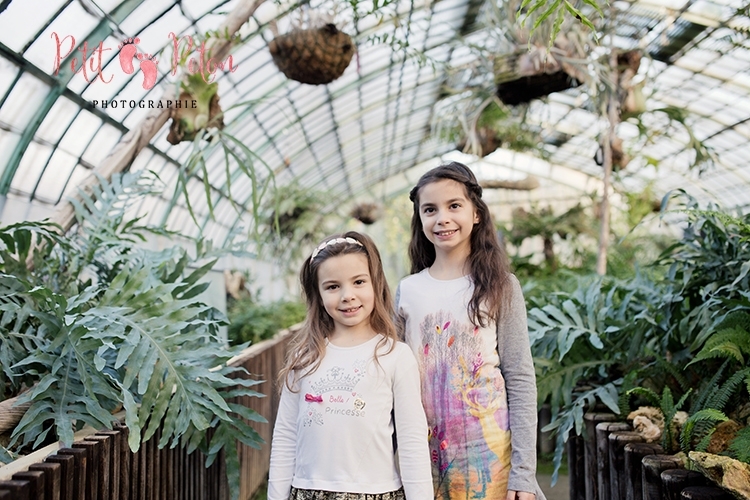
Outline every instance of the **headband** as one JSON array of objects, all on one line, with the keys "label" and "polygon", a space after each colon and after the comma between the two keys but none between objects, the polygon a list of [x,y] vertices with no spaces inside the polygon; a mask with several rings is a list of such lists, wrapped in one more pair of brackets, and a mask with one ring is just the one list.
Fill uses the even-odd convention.
[{"label": "headband", "polygon": [[338,237],[321,243],[318,247],[314,249],[310,258],[311,262],[318,255],[320,251],[330,245],[345,243],[355,244],[361,246],[363,246],[361,242],[351,237]]}]

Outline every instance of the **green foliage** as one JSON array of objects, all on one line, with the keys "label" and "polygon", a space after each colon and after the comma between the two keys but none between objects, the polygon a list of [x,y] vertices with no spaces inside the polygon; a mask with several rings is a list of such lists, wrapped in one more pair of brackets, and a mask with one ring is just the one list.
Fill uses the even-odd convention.
[{"label": "green foliage", "polygon": [[716,327],[715,332],[707,340],[702,348],[688,366],[694,363],[711,358],[732,358],[744,366],[746,363],[746,357],[750,355],[750,313],[743,311],[734,311],[729,313],[721,323]]},{"label": "green foliage", "polygon": [[[190,153],[178,170],[177,185],[171,200],[173,206],[180,201],[184,202],[187,210],[197,227],[202,227],[203,221],[199,221],[192,202],[188,184],[191,178],[199,180],[203,186],[201,201],[206,203],[209,217],[214,218],[214,206],[222,198],[228,201],[239,215],[245,210],[251,213],[254,221],[260,220],[261,207],[267,194],[275,191],[275,175],[273,169],[257,154],[248,148],[240,139],[229,133],[230,125],[224,130],[214,128],[195,135]],[[223,185],[218,189],[210,183],[209,163],[217,156],[223,159],[225,177]],[[249,193],[243,191],[239,197],[232,191],[232,184],[238,180],[241,175],[250,179],[251,188]],[[241,123],[242,115],[252,112],[252,103],[240,103],[232,107],[245,107],[233,123]],[[254,223],[252,231],[256,243],[260,242],[260,226]]]},{"label": "green foliage", "polygon": [[592,34],[596,37],[597,31],[593,23],[581,9],[581,4],[586,5],[601,16],[604,16],[601,8],[595,0],[585,0],[581,2],[565,0],[556,0],[549,2],[542,0],[523,0],[517,13],[522,27],[529,21],[532,21],[531,32],[538,30],[542,25],[547,24],[552,20],[548,43],[551,48],[559,34],[566,16],[574,18],[591,30]]},{"label": "green foliage", "polygon": [[[690,123],[690,115],[687,109],[674,106],[664,106],[664,107],[652,109],[627,117],[627,121],[633,123],[638,129],[642,145],[654,143],[655,139],[663,135],[676,135],[674,131],[679,130],[687,134],[688,138],[685,149],[693,151],[694,156],[688,168],[696,168],[701,173],[718,162],[717,156],[713,149],[704,142],[698,139]],[[667,121],[667,127],[662,131],[658,131],[649,123],[654,121],[656,116],[664,116]]]},{"label": "green foliage", "polygon": [[581,435],[583,428],[583,416],[587,408],[594,406],[598,400],[603,401],[615,414],[620,412],[617,403],[617,384],[621,382],[619,380],[613,383],[608,383],[596,388],[585,391],[579,391],[569,405],[564,408],[553,421],[542,429],[544,432],[555,431],[556,439],[556,446],[553,459],[554,469],[552,476],[553,485],[557,480],[558,474],[562,461],[564,448],[571,431],[575,430],[577,435]]},{"label": "green foliage", "polygon": [[727,421],[728,417],[722,412],[716,409],[708,408],[699,411],[691,415],[687,420],[684,425],[680,435],[680,445],[683,452],[688,453],[692,448],[694,436],[694,431],[697,423],[707,423],[713,426],[720,422]]},{"label": "green foliage", "polygon": [[271,338],[280,331],[304,320],[306,312],[306,306],[301,302],[282,300],[266,304],[259,303],[257,297],[247,297],[236,300],[229,306],[228,315],[229,320],[228,335],[231,342],[236,345],[246,343],[254,344],[266,339]]},{"label": "green foliage", "polygon": [[750,427],[745,427],[739,431],[737,435],[730,445],[728,450],[730,455],[737,460],[750,464]]},{"label": "green foliage", "polygon": [[326,198],[323,193],[305,188],[294,182],[277,189],[264,203],[261,214],[264,235],[261,240],[262,247],[270,258],[285,265],[289,274],[297,269],[298,260],[304,255],[328,233],[325,214],[323,210],[326,204]]},{"label": "green foliage", "polygon": [[[259,381],[229,377],[243,370],[226,366],[239,349],[226,349],[217,332],[226,319],[219,311],[203,303],[198,296],[209,286],[199,281],[213,266],[217,253],[203,240],[196,241],[193,259],[184,248],[175,247],[156,252],[138,245],[152,230],[124,217],[129,207],[141,195],[150,189],[141,177],[128,174],[109,183],[102,181],[96,192],[75,203],[78,220],[77,232],[63,237],[50,223],[24,223],[1,228],[0,272],[0,355],[2,359],[4,397],[12,396],[22,387],[31,388],[20,396],[20,401],[32,404],[13,432],[9,450],[28,450],[57,439],[70,446],[74,432],[86,424],[99,428],[111,428],[116,410],[124,409],[130,447],[134,452],[161,427],[163,433],[158,447],[186,447],[189,453],[200,447],[207,455],[209,464],[225,449],[229,472],[236,475],[228,484],[237,487],[236,439],[258,448],[263,440],[245,421],[265,421],[259,414],[232,401],[237,396],[263,396],[250,388]],[[206,431],[217,428],[209,443]],[[35,267],[26,267],[29,255]],[[32,247],[31,241],[47,243]]]},{"label": "green foliage", "polygon": [[[580,431],[583,414],[600,402],[610,407],[605,394],[590,392],[610,384],[619,391],[614,397],[620,411],[628,412],[631,396],[637,396],[662,409],[668,423],[679,408],[688,407],[690,416],[679,441],[685,449],[705,447],[716,424],[727,417],[736,418],[738,411],[750,402],[750,352],[748,348],[750,313],[750,215],[732,215],[714,207],[700,208],[694,200],[684,196],[682,206],[668,213],[684,217],[683,237],[669,245],[643,272],[637,268],[633,276],[559,279],[543,294],[530,293],[527,297],[529,324],[540,396],[552,404],[553,418],[550,426],[559,432]],[[670,450],[678,445],[670,425],[663,435],[665,449]],[[558,435],[558,454],[567,437]]]}]

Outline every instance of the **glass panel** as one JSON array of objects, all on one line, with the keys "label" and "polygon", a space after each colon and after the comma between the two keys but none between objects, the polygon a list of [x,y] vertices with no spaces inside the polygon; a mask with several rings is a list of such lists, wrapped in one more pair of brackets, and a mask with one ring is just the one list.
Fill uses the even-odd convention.
[{"label": "glass panel", "polygon": [[36,191],[35,197],[45,202],[52,204],[56,203],[63,191],[65,184],[76,165],[77,161],[77,157],[69,154],[59,148],[52,156],[43,174]]},{"label": "glass panel", "polygon": [[[81,70],[84,58],[84,46],[85,37],[91,33],[100,20],[94,17],[83,9],[79,2],[71,2],[37,38],[24,55],[26,59],[47,73],[52,74],[61,68],[55,64],[59,53],[61,63],[69,54],[77,59],[76,69]],[[93,57],[95,61],[99,58],[94,51],[97,47],[98,43],[94,47],[87,44],[85,57],[87,61]],[[82,72],[73,76],[74,79],[85,79]],[[89,81],[94,79],[95,75],[88,74]],[[36,7],[27,9],[31,12],[36,12]]]},{"label": "glass panel", "polygon": [[24,73],[16,84],[0,110],[0,122],[4,122],[17,129],[23,129],[28,125],[35,114],[39,109],[49,93],[50,87],[28,73]]},{"label": "glass panel", "polygon": [[52,143],[56,143],[60,138],[81,108],[65,97],[59,97],[52,108],[45,117],[36,134],[37,138]]},{"label": "glass panel", "polygon": [[91,139],[98,130],[102,123],[101,119],[87,111],[82,111],[75,120],[61,142],[59,147],[77,158],[83,153]]},{"label": "glass panel", "polygon": [[19,71],[19,68],[8,60],[3,57],[0,57],[0,99],[6,93],[13,83]]},{"label": "glass panel", "polygon": [[[91,142],[83,154],[82,159],[83,162],[94,167],[98,167],[105,158],[119,141],[122,136],[121,132],[113,127],[105,124],[100,128]],[[131,169],[133,169],[134,164]]]},{"label": "glass panel", "polygon": [[0,16],[0,31],[3,43],[16,52],[20,52],[23,48],[49,20],[60,7],[67,1],[65,0],[36,1],[34,8],[29,8],[28,3],[20,1],[10,2]]},{"label": "glass panel", "polygon": [[51,146],[34,142],[31,142],[25,151],[11,185],[11,190],[26,195],[30,195],[36,185],[39,178],[42,173],[53,150]]}]

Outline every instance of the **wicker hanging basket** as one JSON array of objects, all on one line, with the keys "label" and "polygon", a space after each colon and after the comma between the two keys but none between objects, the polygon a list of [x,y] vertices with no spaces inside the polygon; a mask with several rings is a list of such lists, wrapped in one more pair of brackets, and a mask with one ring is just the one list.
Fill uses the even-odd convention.
[{"label": "wicker hanging basket", "polygon": [[357,205],[351,210],[350,215],[354,218],[367,225],[371,225],[381,218],[382,214],[382,208],[378,203],[364,202]]},{"label": "wicker hanging basket", "polygon": [[305,29],[295,29],[286,34],[277,36],[269,43],[269,49],[275,64],[288,78],[303,83],[317,85],[330,83],[341,76],[350,63],[355,50],[351,37],[347,34],[338,30],[334,24],[329,23],[317,28]]}]

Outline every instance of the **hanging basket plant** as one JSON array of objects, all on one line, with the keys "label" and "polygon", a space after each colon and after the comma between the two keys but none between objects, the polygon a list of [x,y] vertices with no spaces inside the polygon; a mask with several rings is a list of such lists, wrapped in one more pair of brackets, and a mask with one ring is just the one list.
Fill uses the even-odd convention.
[{"label": "hanging basket plant", "polygon": [[379,204],[370,202],[364,202],[356,205],[350,213],[352,217],[369,226],[379,220],[382,214],[382,209]]},{"label": "hanging basket plant", "polygon": [[282,73],[290,79],[303,83],[317,85],[330,83],[342,75],[350,63],[355,50],[354,43],[349,35],[339,30],[331,21],[314,27],[315,22],[310,22],[307,27],[297,26],[287,33],[282,35],[277,35],[269,44],[269,50],[276,65]]},{"label": "hanging basket plant", "polygon": [[576,66],[569,61],[582,58],[582,48],[564,36],[559,34],[553,47],[549,50],[544,46],[532,44],[528,49],[526,45],[518,45],[516,50],[506,55],[494,59],[494,74],[497,87],[497,95],[503,103],[510,105],[521,104],[560,91],[579,86],[584,77]]},{"label": "hanging basket plant", "polygon": [[[223,112],[219,104],[218,83],[207,83],[199,72],[188,76],[180,85],[180,92],[178,100],[184,103],[191,103],[190,107],[186,104],[179,108],[172,108],[171,115],[172,121],[167,138],[168,143],[176,145],[183,141],[192,141],[200,131],[214,127],[220,129],[224,128]],[[195,102],[195,107],[192,107],[192,102]]]}]

